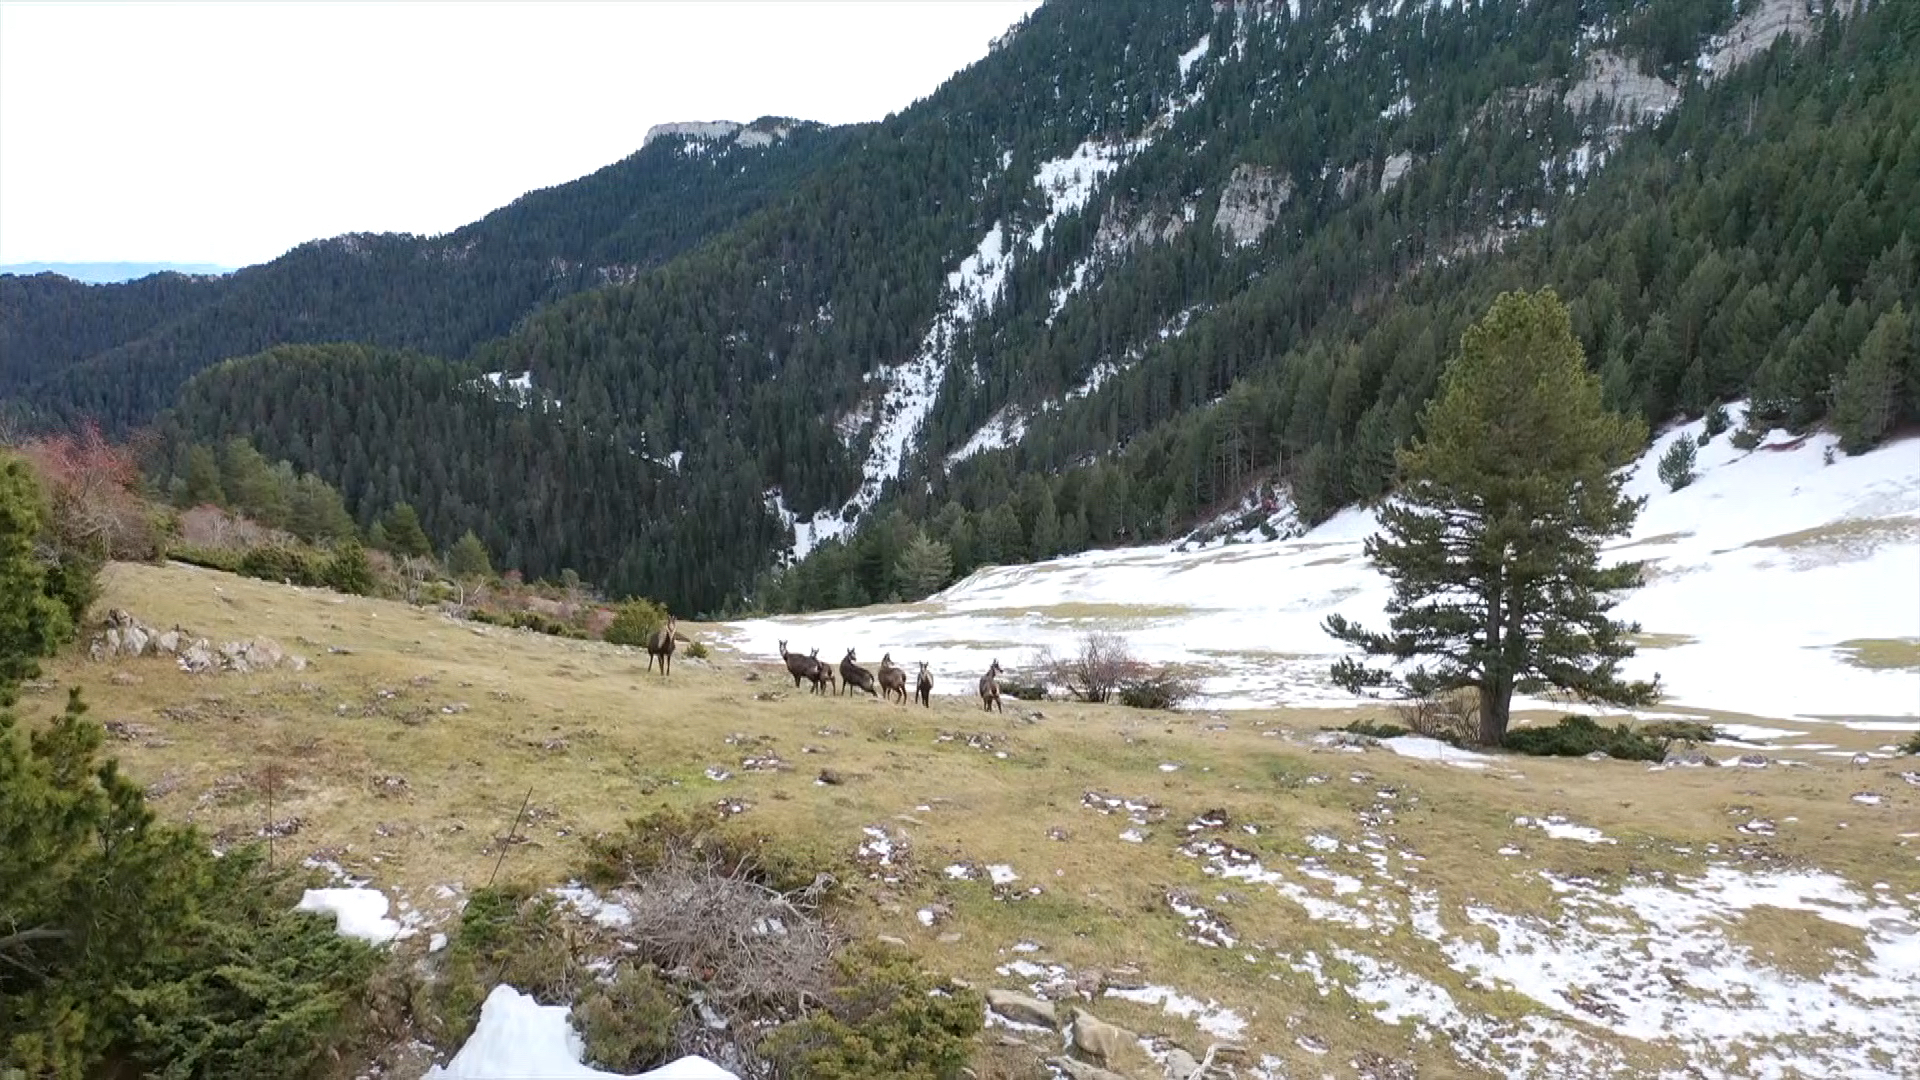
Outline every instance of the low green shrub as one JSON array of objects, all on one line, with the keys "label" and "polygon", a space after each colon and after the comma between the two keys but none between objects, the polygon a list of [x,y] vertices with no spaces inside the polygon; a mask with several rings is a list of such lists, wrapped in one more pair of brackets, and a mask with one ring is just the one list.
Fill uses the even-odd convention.
[{"label": "low green shrub", "polygon": [[823,1009],[773,1030],[757,1049],[762,1057],[773,1064],[776,1076],[828,1080],[850,1080],[885,1077],[907,1080],[953,1080],[964,1072],[974,1039],[983,1026],[984,1011],[979,993],[920,972],[912,957],[899,950],[864,944],[839,956],[835,982]]},{"label": "low green shrub", "polygon": [[1597,751],[1622,760],[1660,761],[1666,754],[1665,741],[1645,735],[1624,724],[1606,728],[1589,717],[1568,715],[1552,726],[1513,729],[1508,732],[1503,744],[1506,749],[1531,756],[1584,757]]},{"label": "low green shrub", "polygon": [[650,643],[654,634],[666,625],[668,613],[664,606],[643,598],[634,598],[621,605],[613,621],[606,629],[604,639],[609,643],[631,646],[644,646]]},{"label": "low green shrub", "polygon": [[375,573],[365,550],[357,540],[348,539],[335,546],[329,556],[323,574],[326,584],[338,592],[356,595],[373,595],[376,585]]},{"label": "low green shrub", "polygon": [[1899,747],[1901,754],[1912,755],[1920,755],[1920,732],[1916,732],[1903,744]]},{"label": "low green shrub", "polygon": [[582,878],[597,885],[615,885],[664,864],[671,852],[707,856],[729,866],[744,866],[750,878],[777,891],[788,892],[809,887],[820,873],[831,870],[834,860],[830,852],[794,841],[790,835],[777,841],[772,836],[726,822],[714,808],[679,810],[664,807],[628,821],[623,831],[589,838]]},{"label": "low green shrub", "polygon": [[1159,710],[1173,710],[1197,693],[1197,683],[1173,667],[1169,666],[1125,678],[1118,685],[1115,696],[1120,704],[1135,708]]},{"label": "low green shrub", "polygon": [[1409,728],[1398,725],[1360,718],[1337,729],[1333,729],[1380,739],[1388,739],[1407,735],[1412,733]]},{"label": "low green shrub", "polygon": [[237,574],[241,573],[240,565],[245,552],[236,549],[216,548],[185,544],[179,544],[168,547],[167,558],[191,565]]},{"label": "low green shrub", "polygon": [[281,582],[304,586],[320,586],[326,584],[327,563],[315,553],[290,547],[276,546],[264,546],[248,550],[240,559],[238,572],[244,575],[273,582]]},{"label": "low green shrub", "polygon": [[648,965],[623,960],[611,981],[594,983],[573,1007],[572,1016],[584,1039],[587,1063],[599,1068],[624,1073],[638,1072],[665,1063],[673,1048],[673,1032],[683,1003],[672,987]]},{"label": "low green shrub", "polygon": [[1667,743],[1675,741],[1696,742],[1711,742],[1721,737],[1721,733],[1712,725],[1693,721],[1675,720],[1666,720],[1640,726],[1638,730],[1641,735]]},{"label": "low green shrub", "polygon": [[495,984],[504,982],[546,1004],[569,1004],[587,977],[575,961],[555,897],[520,886],[481,888],[471,895],[447,950],[443,975],[430,994],[422,1021],[436,1043],[449,1047],[463,1042],[478,1020],[482,1002]]},{"label": "low green shrub", "polygon": [[710,658],[711,650],[702,642],[691,642],[686,649],[686,656],[691,659],[704,660]]},{"label": "low green shrub", "polygon": [[1024,701],[1040,701],[1046,698],[1046,688],[1043,683],[1021,681],[1003,676],[997,681],[1002,695]]},{"label": "low green shrub", "polygon": [[584,631],[561,620],[530,611],[501,612],[475,608],[467,613],[468,620],[502,627],[528,630],[549,635],[584,640],[587,636]]}]

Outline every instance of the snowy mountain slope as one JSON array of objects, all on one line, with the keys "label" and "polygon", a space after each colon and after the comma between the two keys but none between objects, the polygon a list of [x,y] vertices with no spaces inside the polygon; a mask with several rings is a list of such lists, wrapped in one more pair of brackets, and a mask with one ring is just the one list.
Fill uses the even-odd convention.
[{"label": "snowy mountain slope", "polygon": [[[1628,491],[1648,499],[1631,539],[1614,547],[1614,556],[1648,561],[1650,582],[1624,600],[1618,615],[1641,622],[1650,642],[1628,669],[1636,676],[1661,675],[1671,706],[1920,730],[1920,672],[1856,667],[1842,643],[1863,640],[1920,640],[1920,440],[1906,439],[1863,456],[1826,458],[1835,440],[1824,434],[1797,439],[1775,431],[1754,451],[1741,453],[1724,433],[1699,451],[1698,480],[1675,493],[1655,476],[1657,461],[1672,439],[1698,437],[1698,422],[1664,433],[1635,465]],[[819,644],[823,652],[850,646],[929,662],[947,683],[977,674],[993,658],[1014,669],[1039,645],[1061,650],[1095,628],[1123,632],[1143,660],[1192,664],[1204,673],[1204,694],[1211,707],[1352,704],[1325,676],[1337,649],[1319,626],[1333,612],[1369,624],[1380,624],[1388,586],[1365,562],[1360,543],[1377,527],[1371,512],[1354,508],[1298,538],[1185,552],[1167,547],[1098,551],[1031,565],[985,568],[923,604],[734,623],[735,642],[749,654],[772,655],[779,638]]]}]

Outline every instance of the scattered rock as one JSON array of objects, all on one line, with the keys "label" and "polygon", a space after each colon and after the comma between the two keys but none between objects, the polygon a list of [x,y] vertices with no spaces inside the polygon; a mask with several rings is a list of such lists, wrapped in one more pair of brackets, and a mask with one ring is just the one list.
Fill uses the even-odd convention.
[{"label": "scattered rock", "polygon": [[1048,1064],[1075,1080],[1127,1080],[1123,1076],[1103,1068],[1063,1056],[1048,1059]]},{"label": "scattered rock", "polygon": [[1734,761],[1735,765],[1746,767],[1764,768],[1770,764],[1770,760],[1765,755],[1754,753],[1740,754]]},{"label": "scattered rock", "polygon": [[1111,1064],[1128,1048],[1137,1043],[1137,1036],[1117,1026],[1101,1020],[1084,1010],[1076,1010],[1071,1031],[1071,1046],[1082,1054],[1101,1064]]},{"label": "scattered rock", "polygon": [[987,1007],[1001,1017],[1015,1022],[1053,1028],[1058,1023],[1054,1003],[1019,992],[999,989],[987,989],[986,994]]},{"label": "scattered rock", "polygon": [[945,944],[950,945],[959,943],[962,939],[962,935],[956,931],[949,931],[939,935],[937,941],[941,944]]},{"label": "scattered rock", "polygon": [[1182,1047],[1175,1046],[1167,1052],[1164,1061],[1165,1074],[1168,1080],[1190,1080],[1200,1069],[1200,1062]]},{"label": "scattered rock", "polygon": [[131,686],[140,685],[143,680],[137,675],[120,670],[112,675],[110,681],[114,686]]},{"label": "scattered rock", "polygon": [[903,939],[896,936],[883,934],[877,936],[876,941],[881,944],[903,948],[907,947],[907,942]]},{"label": "scattered rock", "polygon": [[1311,741],[1317,746],[1352,751],[1362,751],[1379,745],[1379,741],[1373,737],[1352,732],[1340,731],[1329,731],[1316,734]]},{"label": "scattered rock", "polygon": [[1663,761],[1663,765],[1672,766],[1705,767],[1717,767],[1719,762],[1700,749],[1690,746],[1683,748],[1675,746],[1669,749]]}]

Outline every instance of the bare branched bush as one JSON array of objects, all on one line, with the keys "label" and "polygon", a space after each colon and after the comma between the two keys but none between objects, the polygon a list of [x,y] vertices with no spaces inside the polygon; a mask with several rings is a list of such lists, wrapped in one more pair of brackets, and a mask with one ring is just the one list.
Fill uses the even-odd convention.
[{"label": "bare branched bush", "polygon": [[1198,692],[1198,685],[1195,679],[1171,664],[1154,670],[1141,669],[1136,673],[1122,680],[1117,689],[1116,696],[1120,703],[1134,708],[1164,710],[1174,710]]},{"label": "bare branched bush", "polygon": [[1480,734],[1478,693],[1470,687],[1413,699],[1395,707],[1395,711],[1404,726],[1416,734],[1460,745],[1476,744]]},{"label": "bare branched bush", "polygon": [[700,850],[674,849],[654,867],[631,878],[620,900],[631,914],[631,938],[639,944],[638,957],[655,966],[676,985],[696,988],[698,1006],[685,1012],[673,1031],[674,1052],[739,1063],[770,1024],[795,1019],[821,1000],[829,989],[836,941],[819,913],[819,904],[832,879],[823,874],[808,888],[785,893],[756,880],[752,868]]},{"label": "bare branched bush", "polygon": [[152,559],[161,551],[162,539],[152,512],[142,496],[143,482],[135,450],[110,443],[90,421],[77,434],[47,436],[28,441],[21,449],[34,468],[49,500],[51,538],[62,551],[83,552],[96,559]]},{"label": "bare branched bush", "polygon": [[1041,648],[1034,654],[1033,665],[1050,683],[1061,687],[1078,700],[1103,704],[1111,699],[1122,683],[1143,673],[1145,667],[1134,659],[1125,639],[1117,634],[1095,631],[1083,637],[1077,654],[1064,658],[1057,657],[1049,648]]}]

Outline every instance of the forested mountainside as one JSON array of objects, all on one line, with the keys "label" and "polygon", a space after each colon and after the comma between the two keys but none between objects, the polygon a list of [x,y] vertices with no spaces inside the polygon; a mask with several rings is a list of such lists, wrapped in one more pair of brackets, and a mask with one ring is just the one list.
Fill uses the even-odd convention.
[{"label": "forested mountainside", "polygon": [[125,284],[88,286],[54,275],[0,276],[0,399],[44,422],[90,415],[114,431],[144,424],[173,402],[186,378],[222,359],[286,343],[352,341],[423,350],[449,359],[464,359],[477,343],[501,335],[535,306],[573,292],[629,279],[737,223],[831,154],[849,132],[769,117],[750,125],[708,126],[699,137],[666,131],[626,159],[571,183],[532,193],[444,237],[357,233],[303,244],[278,259],[219,278],[162,274]]},{"label": "forested mountainside", "polygon": [[[1673,0],[1220,4],[1143,0],[1054,0],[923,103],[842,139],[751,216],[629,281],[552,302],[382,417],[339,370],[384,362],[368,352],[276,353],[224,365],[195,380],[171,424],[176,444],[238,435],[339,485],[364,520],[405,496],[442,544],[470,526],[527,574],[579,573],[689,610],[846,604],[913,594],[979,565],[1177,535],[1272,485],[1262,519],[1311,521],[1386,490],[1394,447],[1408,437],[1460,330],[1504,288],[1557,287],[1613,404],[1658,421],[1749,395],[1757,422],[1847,424],[1865,445],[1916,413],[1916,241],[1920,239],[1920,14],[1912,4],[1810,6],[1803,0]],[[573,520],[570,510],[626,481],[639,513],[720,515],[700,548],[662,546],[651,518]],[[507,430],[545,448],[515,489],[488,468]],[[460,406],[503,415],[498,430],[410,419]]]}]

